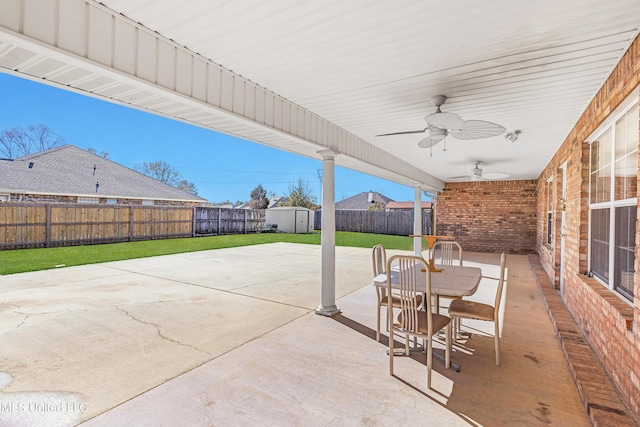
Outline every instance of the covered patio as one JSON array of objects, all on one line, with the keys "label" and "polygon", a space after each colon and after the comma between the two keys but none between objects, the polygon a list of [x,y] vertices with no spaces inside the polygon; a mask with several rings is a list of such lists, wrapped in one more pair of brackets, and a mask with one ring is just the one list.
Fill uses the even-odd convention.
[{"label": "covered patio", "polygon": [[[637,224],[640,81],[640,2],[634,0],[537,1],[516,5],[507,0],[484,2],[379,1],[373,2],[217,2],[193,1],[178,5],[172,0],[67,0],[7,0],[0,14],[0,71],[5,72],[309,157],[322,163],[323,246],[296,283],[314,281],[313,302],[297,302],[298,287],[291,285],[283,305],[290,315],[253,326],[237,321],[254,334],[246,346],[258,344],[268,349],[269,335],[302,324],[296,340],[323,351],[368,336],[336,320],[342,318],[369,325],[346,310],[355,294],[342,290],[340,249],[335,247],[334,166],[344,167],[406,185],[418,213],[425,191],[436,200],[436,231],[456,236],[467,252],[488,253],[510,252],[510,263],[534,253],[543,273],[534,276],[550,281],[558,307],[568,309],[567,321],[578,325],[562,331],[564,351],[578,343],[597,355],[572,372],[592,372],[604,366],[606,374],[599,378],[613,382],[625,405],[608,402],[585,404],[592,419],[600,413],[634,417],[640,416],[640,285]],[[107,328],[115,336],[127,333],[129,324],[142,323],[167,344],[153,321],[118,309],[115,323]],[[28,365],[39,374],[68,363],[68,352],[56,354],[50,365],[40,364],[38,353],[29,353],[30,364],[15,359],[10,367],[15,374]],[[525,327],[525,318],[505,322],[505,343],[543,331],[549,319],[541,315],[527,335],[508,328]],[[166,381],[212,359],[192,341],[178,352],[198,355],[174,373],[161,374]],[[335,365],[329,364],[298,386],[335,388],[329,377]],[[477,130],[480,122],[489,122],[505,131],[479,140],[459,138]],[[122,348],[143,361],[149,353],[144,340],[134,337]],[[312,345],[326,333],[325,324],[345,334],[327,345]],[[453,125],[425,123],[435,112],[454,115]],[[540,355],[511,349],[516,360],[536,365]],[[493,415],[511,408],[499,399],[486,399]],[[549,341],[535,348],[537,352],[554,352],[555,336],[550,330]],[[369,281],[367,268],[350,285],[353,292]],[[533,405],[523,412],[553,416],[557,412]],[[115,403],[127,400],[116,385],[107,393]],[[58,272],[47,275],[46,285],[53,291],[65,281],[54,282]],[[145,394],[114,410],[110,415],[147,398]],[[446,400],[453,403],[461,389],[454,386]],[[372,365],[375,372],[384,371],[384,357]],[[93,353],[90,346],[83,351],[99,362],[102,352]],[[378,354],[379,344],[362,341],[373,347],[365,355]],[[4,359],[14,352],[14,346],[1,348]],[[480,368],[453,374],[456,381]],[[539,295],[533,289],[526,297],[532,305]],[[267,292],[252,303],[265,303],[272,294]],[[8,313],[17,328],[25,320]],[[216,354],[247,347],[234,344]],[[232,406],[251,408],[251,399]],[[312,318],[313,306],[317,314],[339,318]],[[87,316],[84,327],[100,321]],[[552,369],[546,364],[537,379]],[[567,364],[558,358],[553,369]],[[601,396],[597,384],[591,396]],[[473,356],[491,357],[482,350]],[[16,387],[17,377],[4,390]],[[415,392],[412,403],[425,394]],[[299,407],[292,399],[286,408]],[[417,223],[413,234],[422,234]],[[516,415],[507,424],[520,422]]]},{"label": "covered patio", "polygon": [[[336,293],[342,313],[332,318],[313,314],[317,302],[320,246],[279,243],[190,253],[2,276],[2,312],[2,364],[13,374],[1,373],[0,403],[4,409],[0,415],[3,425],[99,425],[466,425],[590,425],[537,283],[528,255],[509,255],[501,366],[494,362],[492,326],[464,322],[472,337],[456,346],[453,359],[461,365],[460,373],[436,361],[433,390],[427,390],[424,354],[396,358],[395,377],[389,376],[386,332],[380,344],[375,338],[375,292],[372,286],[370,249],[337,247]],[[497,254],[467,253],[466,264],[481,267],[485,276],[474,299],[491,298],[491,280],[500,258]],[[31,411],[18,411],[18,402],[48,402],[49,406]]]}]

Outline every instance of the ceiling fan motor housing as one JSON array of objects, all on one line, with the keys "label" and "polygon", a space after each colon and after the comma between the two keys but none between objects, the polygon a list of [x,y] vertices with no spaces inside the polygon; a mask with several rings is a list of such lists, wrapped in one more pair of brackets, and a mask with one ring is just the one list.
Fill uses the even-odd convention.
[{"label": "ceiling fan motor housing", "polygon": [[431,101],[433,105],[439,108],[440,106],[444,105],[447,99],[448,98],[444,95],[436,95],[431,98]]}]

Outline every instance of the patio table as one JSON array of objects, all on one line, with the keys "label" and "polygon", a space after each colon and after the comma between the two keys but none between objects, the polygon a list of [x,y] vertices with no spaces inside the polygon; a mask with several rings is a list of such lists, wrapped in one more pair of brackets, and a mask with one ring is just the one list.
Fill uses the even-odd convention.
[{"label": "patio table", "polygon": [[[454,266],[441,266],[434,272],[430,273],[431,279],[431,290],[432,294],[441,295],[445,295],[449,297],[458,297],[469,296],[475,293],[479,285],[482,274],[482,270],[476,267]],[[418,274],[416,283],[418,291],[426,293],[426,284],[424,271],[415,270]],[[387,288],[387,274],[380,274],[374,278],[373,283],[374,286]],[[391,288],[398,289],[398,270],[391,269]],[[460,366],[452,361],[451,365],[456,371],[460,372]],[[433,351],[434,356],[444,361],[443,356]],[[431,301],[425,295],[423,301]]]},{"label": "patio table", "polygon": [[[445,295],[453,297],[461,297],[471,295],[475,293],[479,285],[482,273],[481,269],[476,267],[456,266],[441,266],[437,269],[441,271],[431,273],[431,290],[432,294]],[[380,274],[373,279],[373,286],[383,287],[387,286],[387,274]],[[419,274],[417,277],[417,283],[418,289],[424,293],[426,290],[425,274]],[[392,288],[397,289],[398,271],[391,270],[391,284]]]}]

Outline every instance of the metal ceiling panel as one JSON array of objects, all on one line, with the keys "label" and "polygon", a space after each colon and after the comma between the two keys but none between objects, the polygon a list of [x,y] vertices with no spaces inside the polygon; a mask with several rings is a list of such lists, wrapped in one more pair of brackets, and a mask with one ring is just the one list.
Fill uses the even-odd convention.
[{"label": "metal ceiling panel", "polygon": [[[378,1],[328,2],[292,1],[256,2],[195,1],[178,8],[171,0],[128,2],[124,0],[105,0],[105,5],[248,79],[254,81],[361,138],[444,180],[447,175],[459,175],[471,167],[475,159],[488,162],[508,156],[501,169],[515,179],[536,179],[636,35],[640,24],[640,3],[633,1],[566,1],[512,2],[505,0],[478,3],[471,0],[452,2]],[[376,134],[425,127],[423,117],[435,110],[429,98],[440,93],[450,97],[441,110],[455,112],[465,118],[495,121],[510,130],[522,129],[520,140],[507,146],[502,137],[462,142],[449,139],[446,153],[436,146],[431,154],[415,147],[420,136],[376,138]],[[449,171],[463,159],[455,174]]]},{"label": "metal ceiling panel", "polygon": [[[509,173],[512,179],[536,179],[636,36],[640,27],[640,3],[635,0],[587,0],[520,2],[501,0],[480,3],[473,0],[450,2],[399,0],[367,0],[314,2],[309,0],[244,1],[198,0],[179,2],[172,0],[121,0],[48,2],[43,0],[9,0],[3,4],[0,25],[10,37],[29,28],[36,40],[58,45],[82,58],[79,62],[64,63],[59,57],[36,55],[0,35],[0,65],[14,72],[53,77],[51,82],[70,85],[72,89],[110,96],[113,100],[199,125],[317,158],[315,143],[329,143],[352,158],[336,159],[336,163],[412,185],[409,177],[383,171],[389,162],[394,168],[426,172],[442,180],[466,173],[477,159],[491,172]],[[461,141],[451,138],[427,151],[416,146],[422,135],[380,137],[376,134],[425,128],[424,117],[435,111],[430,98],[443,93],[448,98],[441,111],[456,113],[466,120],[486,120],[523,133],[514,144],[499,136],[480,140]],[[184,97],[174,96],[111,74],[81,66],[85,55],[97,64],[148,81]],[[235,117],[214,115],[203,103],[231,112]],[[88,26],[72,25],[88,16]],[[59,15],[59,22],[49,20],[49,12]],[[256,130],[256,123],[262,123],[268,127]],[[158,36],[172,43],[158,42]]]}]

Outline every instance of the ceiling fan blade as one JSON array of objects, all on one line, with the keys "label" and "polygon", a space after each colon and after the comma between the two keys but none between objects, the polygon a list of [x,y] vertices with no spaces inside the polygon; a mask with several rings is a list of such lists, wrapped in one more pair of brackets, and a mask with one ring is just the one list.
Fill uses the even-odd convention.
[{"label": "ceiling fan blade", "polygon": [[428,128],[429,127],[426,128],[421,130],[409,131],[405,131],[389,133],[383,134],[375,135],[376,137],[387,136],[399,135],[410,134],[424,133]]},{"label": "ceiling fan blade", "polygon": [[480,120],[466,120],[461,130],[452,130],[451,134],[454,138],[462,140],[479,139],[497,136],[505,132],[507,130],[502,126],[491,122]]},{"label": "ceiling fan blade", "polygon": [[491,180],[502,179],[507,178],[511,175],[510,174],[494,172],[490,172],[483,174],[483,178]]},{"label": "ceiling fan blade", "polygon": [[444,112],[436,112],[425,117],[425,121],[431,126],[443,129],[454,130],[463,129],[465,123],[463,119],[459,116],[457,114]]},{"label": "ceiling fan blade", "polygon": [[434,146],[443,140],[443,138],[439,137],[432,137],[430,136],[423,139],[418,142],[418,146],[421,148],[429,148]]},{"label": "ceiling fan blade", "polygon": [[468,179],[471,177],[468,175],[461,175],[463,176],[457,176],[449,177],[446,179]]}]

